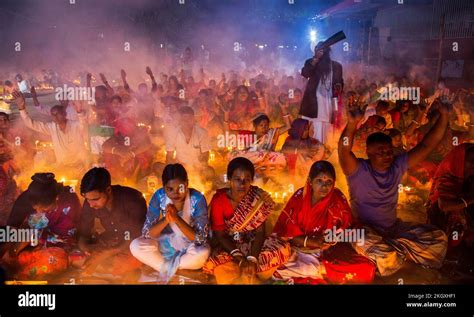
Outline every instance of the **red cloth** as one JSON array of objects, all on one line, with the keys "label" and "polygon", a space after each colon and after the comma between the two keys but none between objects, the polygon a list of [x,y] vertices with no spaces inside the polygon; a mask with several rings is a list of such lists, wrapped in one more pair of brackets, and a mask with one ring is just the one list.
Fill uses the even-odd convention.
[{"label": "red cloth", "polygon": [[114,128],[114,134],[117,135],[126,136],[130,136],[134,133],[137,128],[137,124],[134,119],[128,118],[120,118],[114,121],[113,121],[112,125]]},{"label": "red cloth", "polygon": [[313,206],[311,206],[311,188],[308,182],[303,190],[302,188],[295,192],[280,215],[273,232],[279,236],[291,238],[303,235],[313,235],[316,233],[320,233],[327,229],[331,229],[335,226],[337,228],[344,229],[349,227],[352,221],[351,209],[346,199],[341,191],[334,187],[325,198]]},{"label": "red cloth", "polygon": [[74,240],[75,232],[79,222],[81,209],[81,205],[77,195],[66,190],[58,196],[57,209],[46,214],[49,221],[47,228],[49,232],[58,235],[58,238],[64,240],[65,243],[70,243]]},{"label": "red cloth", "polygon": [[[344,253],[338,252],[337,258],[330,256],[329,258],[322,261],[326,271],[325,279],[316,279],[307,277],[305,278],[293,278],[294,284],[310,284],[314,285],[321,284],[366,284],[370,283],[374,280],[376,272],[376,267],[373,262],[363,256],[355,254],[354,250],[344,247],[343,247],[338,250]],[[274,274],[278,276],[278,271]]]},{"label": "red cloth", "polygon": [[304,278],[293,278],[294,284],[314,285],[327,284],[329,283],[326,280],[322,279]]},{"label": "red cloth", "polygon": [[296,165],[298,157],[298,154],[292,153],[287,153],[289,154],[285,154],[287,161],[288,170],[290,175],[295,176],[296,172]]},{"label": "red cloth", "polygon": [[256,137],[254,137],[255,133],[255,131],[245,130],[238,130],[237,141],[236,148],[239,149],[246,149],[254,144],[256,140]]},{"label": "red cloth", "polygon": [[334,122],[333,124],[335,129],[338,130],[343,128],[343,123],[344,125],[343,119],[343,115],[344,111],[343,106],[344,108],[343,101],[343,94],[341,93],[337,93],[336,92],[335,97],[337,97],[338,110],[334,112]]},{"label": "red cloth", "polygon": [[49,247],[51,248],[38,249],[30,251],[24,251],[19,254],[18,259],[18,264],[21,269],[18,275],[18,279],[36,279],[44,277],[46,275],[56,274],[65,271],[68,266],[68,254],[64,249],[56,247]]},{"label": "red cloth", "polygon": [[225,220],[229,220],[233,216],[234,210],[231,205],[230,201],[226,194],[227,188],[217,190],[210,203],[210,207],[211,229],[214,231],[225,231],[226,227]]},{"label": "red cloth", "polygon": [[[262,190],[255,186],[251,186],[249,190],[239,203],[235,209],[233,209],[229,199],[226,194],[227,189],[222,189],[218,190],[211,201],[210,207],[211,209],[211,226],[212,230],[220,231],[241,232],[247,232],[252,231],[260,227],[265,221],[273,209],[274,203],[271,201],[261,202],[261,205],[256,209],[254,209],[254,205],[259,201],[259,192]],[[251,217],[251,221],[246,222],[247,217]],[[249,214],[252,210],[256,211],[250,215]]]},{"label": "red cloth", "polygon": [[392,118],[392,121],[394,124],[399,122],[401,118],[401,114],[400,111],[396,110],[393,110],[389,112]]},{"label": "red cloth", "polygon": [[[465,157],[466,149],[473,145],[468,143],[463,143],[453,148],[440,163],[433,178],[433,181],[429,196],[431,206],[437,206],[438,200],[440,197],[448,199],[458,199],[463,191]],[[460,224],[466,224],[466,216],[463,210],[455,210],[448,213],[447,218],[447,226],[446,230],[449,238],[449,247],[455,247],[461,243],[463,234],[456,226]],[[452,239],[452,230],[456,230],[461,237],[461,239]],[[436,211],[438,207],[434,207]]]},{"label": "red cloth", "polygon": [[323,261],[326,272],[326,278],[329,282],[337,284],[366,283],[371,283],[375,276],[375,265],[368,259],[360,255],[356,255],[347,260],[341,260],[339,259],[330,261],[326,260]]},{"label": "red cloth", "polygon": [[463,143],[453,148],[440,163],[438,169],[437,169],[433,179],[433,183],[431,188],[429,198],[432,204],[436,203],[440,196],[440,195],[455,196],[462,192],[462,187],[464,180],[464,169],[465,153],[467,148],[472,145],[468,143]]}]

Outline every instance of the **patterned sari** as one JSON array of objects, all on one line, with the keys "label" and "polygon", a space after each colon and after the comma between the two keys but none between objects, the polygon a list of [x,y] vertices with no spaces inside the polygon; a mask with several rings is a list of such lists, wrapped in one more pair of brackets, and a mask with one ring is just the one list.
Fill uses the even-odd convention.
[{"label": "patterned sari", "polygon": [[229,161],[237,157],[244,157],[250,160],[255,166],[273,166],[282,168],[286,167],[287,163],[286,158],[284,154],[273,150],[276,142],[275,137],[277,134],[277,129],[273,128],[270,128],[267,133],[257,139],[254,131],[240,130],[238,134],[239,140],[245,140],[243,146],[229,153]]},{"label": "patterned sari", "polygon": [[[273,210],[274,202],[264,202],[258,195],[260,190],[257,186],[252,186],[249,191],[240,202],[229,219],[225,219],[225,232],[228,233],[245,256],[249,254],[251,244],[255,237],[255,230],[264,225],[267,218]],[[265,241],[258,258],[258,265],[257,272],[264,272],[276,268],[285,262],[290,257],[290,245],[280,240],[273,236],[269,236]],[[216,267],[233,261],[233,257],[219,246],[215,250],[203,268],[204,273],[213,274]],[[232,208],[226,193],[227,189],[220,189],[215,194],[210,204],[211,214],[211,218],[213,212],[222,212],[222,209]]]}]

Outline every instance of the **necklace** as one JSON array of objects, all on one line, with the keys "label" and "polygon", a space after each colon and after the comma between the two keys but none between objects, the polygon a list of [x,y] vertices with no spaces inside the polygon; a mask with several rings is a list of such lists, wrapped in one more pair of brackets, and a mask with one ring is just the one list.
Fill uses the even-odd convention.
[{"label": "necklace", "polygon": [[324,74],[321,79],[323,86],[328,93],[331,90],[332,86],[332,62],[329,63],[331,63],[330,66],[329,74]]}]

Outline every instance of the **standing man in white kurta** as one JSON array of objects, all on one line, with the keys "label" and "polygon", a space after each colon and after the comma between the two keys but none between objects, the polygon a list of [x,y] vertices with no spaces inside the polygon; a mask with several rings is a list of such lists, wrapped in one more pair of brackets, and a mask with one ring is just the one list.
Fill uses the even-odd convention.
[{"label": "standing man in white kurta", "polygon": [[341,93],[343,88],[342,67],[340,63],[331,60],[330,53],[330,48],[323,48],[323,42],[319,42],[316,46],[314,56],[310,59],[306,60],[305,64],[301,71],[302,76],[308,79],[308,81],[302,101],[299,114],[302,118],[312,122],[314,132],[313,137],[326,145],[334,118],[334,110],[332,104],[332,98]]}]

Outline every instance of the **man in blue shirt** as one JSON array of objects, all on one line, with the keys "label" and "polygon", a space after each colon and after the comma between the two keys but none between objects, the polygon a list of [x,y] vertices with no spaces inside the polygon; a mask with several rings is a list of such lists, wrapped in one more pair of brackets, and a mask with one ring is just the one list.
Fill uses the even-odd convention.
[{"label": "man in blue shirt", "polygon": [[443,231],[429,225],[402,222],[397,216],[396,212],[399,188],[402,188],[401,179],[408,168],[412,168],[424,160],[442,139],[446,131],[448,123],[448,110],[445,104],[437,103],[439,118],[433,127],[416,147],[407,153],[396,157],[393,154],[393,148],[390,136],[380,132],[372,134],[366,139],[368,160],[357,158],[352,151],[353,140],[357,125],[362,118],[362,114],[356,111],[348,113],[348,124],[342,133],[339,141],[338,150],[340,164],[348,182],[353,212],[364,228],[365,241],[363,245],[353,245],[357,252],[368,257],[376,263],[379,273],[383,276],[392,274],[401,268],[406,259],[427,267],[438,268],[442,265],[447,249],[447,238]]}]

